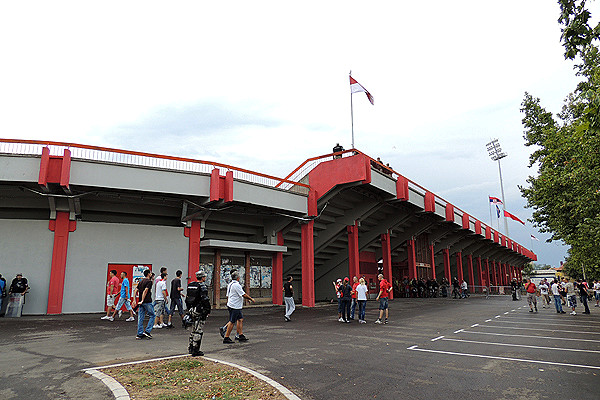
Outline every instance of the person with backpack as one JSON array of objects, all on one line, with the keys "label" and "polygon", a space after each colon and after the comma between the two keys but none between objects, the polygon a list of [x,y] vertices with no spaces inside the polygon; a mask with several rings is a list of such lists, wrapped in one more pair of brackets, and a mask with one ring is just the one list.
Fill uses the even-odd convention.
[{"label": "person with backpack", "polygon": [[534,312],[534,308],[536,313],[537,311],[537,298],[536,293],[537,289],[536,286],[531,279],[527,279],[527,283],[526,283],[525,287],[527,294],[527,301],[530,308],[530,312]]}]

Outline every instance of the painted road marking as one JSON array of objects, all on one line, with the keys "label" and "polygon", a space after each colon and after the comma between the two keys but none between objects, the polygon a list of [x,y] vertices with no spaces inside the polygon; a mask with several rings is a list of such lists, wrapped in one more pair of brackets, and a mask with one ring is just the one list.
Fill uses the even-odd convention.
[{"label": "painted road marking", "polygon": [[505,343],[489,342],[459,339],[446,338],[442,340],[450,341],[480,344],[495,345],[500,346],[517,347],[552,350],[569,351],[569,352],[573,351],[591,353],[600,353],[600,351],[596,350],[577,349],[569,348],[562,348],[543,346],[526,345]]},{"label": "painted road marking", "polygon": [[[581,326],[596,325],[600,325],[600,322],[596,321],[586,321],[582,319],[578,319],[576,320],[570,319],[572,320],[567,320],[568,324],[568,325],[575,326]],[[532,318],[522,318],[510,316],[508,316],[503,318],[503,321],[512,320],[525,321],[530,322],[528,321],[532,321]],[[577,322],[581,322],[581,325],[577,324]],[[557,320],[552,320],[552,322],[556,321]],[[526,314],[524,315],[530,315],[528,314],[530,313]]]},{"label": "painted road marking", "polygon": [[498,315],[496,316],[494,317],[496,318],[500,318],[502,316]]},{"label": "painted road marking", "polygon": [[480,325],[476,323],[476,324],[471,325],[471,327],[476,327]]},{"label": "painted road marking", "polygon": [[492,320],[493,319],[488,319],[484,322],[491,322]]},{"label": "painted road marking", "polygon": [[438,337],[430,340],[433,342],[438,340],[444,338],[444,336],[440,336]]},{"label": "painted road marking", "polygon": [[464,329],[462,329],[455,331],[454,334],[456,334],[464,331]]},{"label": "painted road marking", "polygon": [[564,363],[535,360],[512,358],[508,357],[494,356],[485,355],[481,354],[465,353],[453,352],[437,350],[426,349],[420,348],[416,345],[406,348],[409,350],[442,354],[462,356],[480,358],[493,359],[509,361],[529,363],[571,367],[579,368],[592,369],[600,370],[600,366]]},{"label": "painted road marking", "polygon": [[505,326],[483,325],[482,325],[482,327],[489,328],[513,329],[528,330],[543,331],[547,332],[549,331],[553,332],[574,333],[585,334],[600,335],[600,332],[577,331],[563,330],[548,329],[532,328],[521,327]]},{"label": "painted road marking", "polygon": [[462,332],[471,334],[492,335],[497,336],[520,337],[527,338],[546,339],[557,340],[574,341],[591,342],[596,343],[600,343],[600,341],[596,340],[586,339],[564,338],[560,337],[552,337],[533,335],[529,335],[507,334],[500,333],[480,332],[463,330]]},{"label": "painted road marking", "polygon": [[505,314],[509,314],[509,312],[505,312],[504,314],[507,315]]},{"label": "painted road marking", "polygon": [[[555,321],[541,322],[531,322],[527,320],[523,321],[510,321],[506,318],[505,318],[500,321],[503,323],[517,324],[528,325],[541,325],[550,326]],[[589,327],[588,324],[581,324],[581,325],[569,323],[570,324],[563,324],[567,326],[575,328],[578,327]]]}]

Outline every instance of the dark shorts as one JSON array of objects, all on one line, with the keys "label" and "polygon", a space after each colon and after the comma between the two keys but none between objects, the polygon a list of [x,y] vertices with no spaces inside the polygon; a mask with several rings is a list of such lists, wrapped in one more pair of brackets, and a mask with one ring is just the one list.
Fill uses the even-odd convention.
[{"label": "dark shorts", "polygon": [[234,324],[239,320],[243,319],[242,310],[243,309],[235,309],[228,307],[229,315],[229,321]]},{"label": "dark shorts", "polygon": [[379,310],[384,310],[388,309],[388,298],[386,297],[381,297],[379,301]]}]

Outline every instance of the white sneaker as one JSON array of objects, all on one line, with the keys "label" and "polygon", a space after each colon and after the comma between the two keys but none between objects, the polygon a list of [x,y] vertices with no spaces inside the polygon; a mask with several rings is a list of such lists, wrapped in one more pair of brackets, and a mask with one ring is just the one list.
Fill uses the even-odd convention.
[{"label": "white sneaker", "polygon": [[126,319],[126,322],[134,321],[136,319],[132,316],[130,316],[130,317]]},{"label": "white sneaker", "polygon": [[340,322],[344,322],[343,318],[340,317],[338,320]]},{"label": "white sneaker", "polygon": [[572,315],[576,315],[576,313],[577,312],[573,311],[569,314]]},{"label": "white sneaker", "polygon": [[107,320],[111,317],[104,315],[106,316],[101,317],[102,320]]},{"label": "white sneaker", "polygon": [[118,313],[118,317],[121,318],[122,314],[122,310],[119,310]]},{"label": "white sneaker", "polygon": [[114,316],[113,318],[112,316],[107,319],[110,321],[114,321]]},{"label": "white sneaker", "polygon": [[153,329],[158,329],[162,328],[162,325],[153,325]]},{"label": "white sneaker", "polygon": [[163,328],[167,326],[167,324],[163,323],[162,322],[161,327],[163,327]]},{"label": "white sneaker", "polygon": [[375,324],[381,324],[382,323],[380,319],[377,319],[375,322]]}]

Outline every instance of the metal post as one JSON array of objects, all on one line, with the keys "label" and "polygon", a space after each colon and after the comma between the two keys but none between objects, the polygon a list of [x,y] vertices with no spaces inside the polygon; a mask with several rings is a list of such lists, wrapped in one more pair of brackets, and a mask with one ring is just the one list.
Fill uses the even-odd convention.
[{"label": "metal post", "polygon": [[[501,163],[499,158],[498,160],[499,175],[500,177],[501,191],[503,206],[503,211],[507,210],[506,209],[506,204],[504,192],[502,175],[501,170]],[[509,237],[509,233],[507,219],[506,215],[503,214],[505,230],[505,235]]]}]

